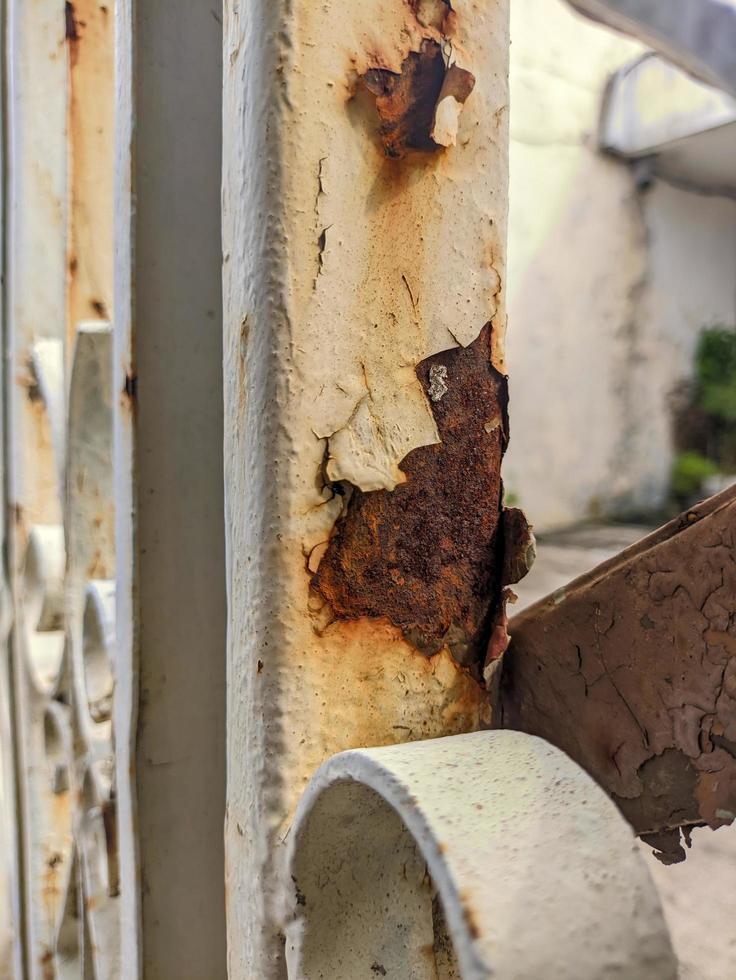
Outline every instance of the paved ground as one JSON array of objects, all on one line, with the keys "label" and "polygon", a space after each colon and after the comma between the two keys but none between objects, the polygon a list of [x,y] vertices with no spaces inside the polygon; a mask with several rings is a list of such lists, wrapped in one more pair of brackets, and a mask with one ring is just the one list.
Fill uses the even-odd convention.
[{"label": "paved ground", "polygon": [[[680,980],[736,980],[736,827],[712,832],[704,829],[693,834],[693,846],[686,861],[681,865],[665,867],[652,857],[650,849],[641,846],[660,893],[680,965]],[[650,528],[631,526],[590,526],[550,536],[540,541],[538,561],[528,578],[514,589],[520,596],[514,612],[563,585],[643,536]]]}]

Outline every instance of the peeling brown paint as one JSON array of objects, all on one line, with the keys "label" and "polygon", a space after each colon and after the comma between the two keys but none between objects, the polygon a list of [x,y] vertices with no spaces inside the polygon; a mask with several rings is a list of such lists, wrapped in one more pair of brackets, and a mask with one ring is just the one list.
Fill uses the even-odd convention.
[{"label": "peeling brown paint", "polygon": [[370,68],[361,78],[362,84],[373,94],[380,119],[379,133],[386,156],[395,159],[403,158],[409,152],[434,152],[448,144],[435,141],[434,135],[437,107],[447,98],[453,98],[458,105],[463,104],[474,88],[475,80],[471,73],[453,64],[449,66],[439,42],[425,37],[419,51],[410,51],[402,64],[400,74],[381,67]]},{"label": "peeling brown paint", "polygon": [[732,489],[688,512],[605,564],[522,613],[511,622],[512,642],[505,659],[500,708],[493,723],[538,735],[555,744],[586,769],[612,797],[638,833],[653,843],[667,861],[683,859],[680,832],[697,825],[722,826],[736,819],[736,758],[730,748],[736,738],[736,491]]},{"label": "peeling brown paint", "polygon": [[[425,359],[415,371],[428,397],[437,368],[443,368],[444,393],[430,402],[442,442],[412,451],[401,464],[407,481],[392,491],[366,492],[352,487],[344,517],[340,519],[312,582],[313,588],[329,605],[335,620],[385,619],[400,628],[408,641],[429,656],[447,645],[459,664],[477,666],[483,656],[500,596],[503,542],[500,531],[501,505],[501,462],[507,440],[507,380],[490,365],[491,328],[488,324],[470,347],[452,349]],[[492,418],[502,418],[502,425],[487,426]]]}]

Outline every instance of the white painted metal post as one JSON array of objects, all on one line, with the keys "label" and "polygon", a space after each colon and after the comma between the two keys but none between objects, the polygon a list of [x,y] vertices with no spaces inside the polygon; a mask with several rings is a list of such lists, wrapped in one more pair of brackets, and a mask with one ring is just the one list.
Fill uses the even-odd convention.
[{"label": "white painted metal post", "polygon": [[[222,470],[222,365],[219,190],[221,149],[221,19],[202,3],[8,1],[8,188],[5,407],[10,591],[13,605],[12,663],[0,673],[12,721],[17,751],[21,913],[15,952],[17,978],[219,977],[225,974],[223,842],[224,792],[225,593]],[[115,187],[115,288],[113,301],[113,183]]]},{"label": "white painted metal post", "polygon": [[[5,911],[0,926],[0,973],[12,980],[20,976],[23,967],[22,944],[21,888],[19,837],[20,833],[14,723],[13,674],[13,657],[10,635],[12,620],[12,598],[5,563],[0,572],[0,854],[0,907]],[[0,455],[0,538],[3,554],[7,551],[8,514],[6,501],[7,481],[7,458],[4,450]],[[0,237],[0,261],[5,269],[6,181],[6,147],[4,143],[0,149],[0,172],[2,176],[0,195],[0,211],[3,233]],[[6,434],[6,415],[5,394],[7,383],[4,367],[0,374],[0,428],[4,449]],[[0,71],[5,79],[7,18],[3,17],[0,26]],[[0,294],[3,324],[7,324],[7,279],[4,277]],[[8,102],[4,99],[0,115],[4,132]],[[5,352],[3,330],[3,365]]]},{"label": "white painted metal post", "polygon": [[122,903],[122,976],[214,980],[225,975],[223,858],[225,695],[225,606],[222,468],[222,376],[220,207],[221,111],[221,17],[215,5],[194,0],[121,0],[116,9],[117,140],[115,190],[115,344],[113,368],[117,521],[117,682],[115,710]]},{"label": "white painted metal post", "polygon": [[[438,409],[472,397],[461,354],[477,359],[478,448],[497,464],[505,436],[502,413],[484,388],[503,389],[503,292],[507,197],[508,35],[506,0],[294,4],[280,0],[225,3],[224,197],[226,475],[229,604],[227,889],[229,966],[232,979],[284,977],[283,893],[284,846],[299,795],[321,761],[340,748],[410,740],[476,729],[486,720],[486,694],[461,650],[473,642],[453,610],[441,624],[432,623],[432,594],[422,597],[422,625],[414,633],[391,622],[387,606],[393,597],[400,614],[410,573],[398,568],[378,598],[387,611],[334,618],[322,593],[309,587],[348,496],[375,493],[390,507],[407,455],[438,444]],[[442,463],[434,486],[445,500],[461,500],[462,475],[442,476]],[[500,506],[498,482],[474,494],[495,522]],[[446,545],[438,536],[416,560],[442,569]],[[476,523],[474,495],[454,528]],[[449,350],[448,364],[426,359]],[[459,585],[459,605],[472,590]]]},{"label": "white painted metal post", "polygon": [[[71,832],[65,793],[55,794],[46,774],[46,734],[53,736],[53,719],[47,712],[60,668],[63,645],[58,616],[62,603],[57,576],[63,575],[64,553],[58,547],[62,517],[59,452],[63,452],[64,372],[62,352],[65,323],[66,85],[64,18],[53,0],[31,4],[11,1],[7,4],[6,125],[7,208],[6,239],[5,407],[7,414],[6,464],[7,512],[14,516],[8,528],[8,572],[15,616],[12,638],[13,709],[18,777],[22,898],[21,921],[24,943],[24,974],[30,978],[43,977],[44,964],[53,958],[56,921],[70,863]],[[25,582],[41,597],[41,605],[24,603]],[[38,591],[24,575],[24,566],[32,577],[39,570]],[[54,597],[43,594],[50,577],[55,578]],[[45,569],[57,568],[45,578]]]}]

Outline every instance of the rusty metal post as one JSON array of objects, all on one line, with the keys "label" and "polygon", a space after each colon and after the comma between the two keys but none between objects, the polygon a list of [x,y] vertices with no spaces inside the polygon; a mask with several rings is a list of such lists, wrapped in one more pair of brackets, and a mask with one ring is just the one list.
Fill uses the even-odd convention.
[{"label": "rusty metal post", "polygon": [[508,0],[374,0],[358,4],[292,4],[279,0],[225,4],[224,263],[226,446],[229,618],[227,878],[230,976],[237,978],[284,976],[283,897],[284,844],[299,795],[316,767],[333,752],[353,746],[399,742],[477,729],[489,720],[480,664],[501,603],[500,463],[507,437],[504,350],[504,269],[507,198]]}]

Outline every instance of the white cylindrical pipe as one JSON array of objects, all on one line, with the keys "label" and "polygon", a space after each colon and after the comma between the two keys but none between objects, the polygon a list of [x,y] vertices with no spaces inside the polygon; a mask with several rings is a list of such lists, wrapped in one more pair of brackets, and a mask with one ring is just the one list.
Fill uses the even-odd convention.
[{"label": "white cylindrical pipe", "polygon": [[465,980],[567,980],[571,978],[633,980],[676,978],[677,969],[658,896],[630,829],[614,805],[586,773],[561,752],[539,738],[509,731],[483,732],[397,746],[341,753],[324,764],[309,784],[291,829],[287,947],[290,980],[373,980],[377,975],[415,980],[461,977]]}]

